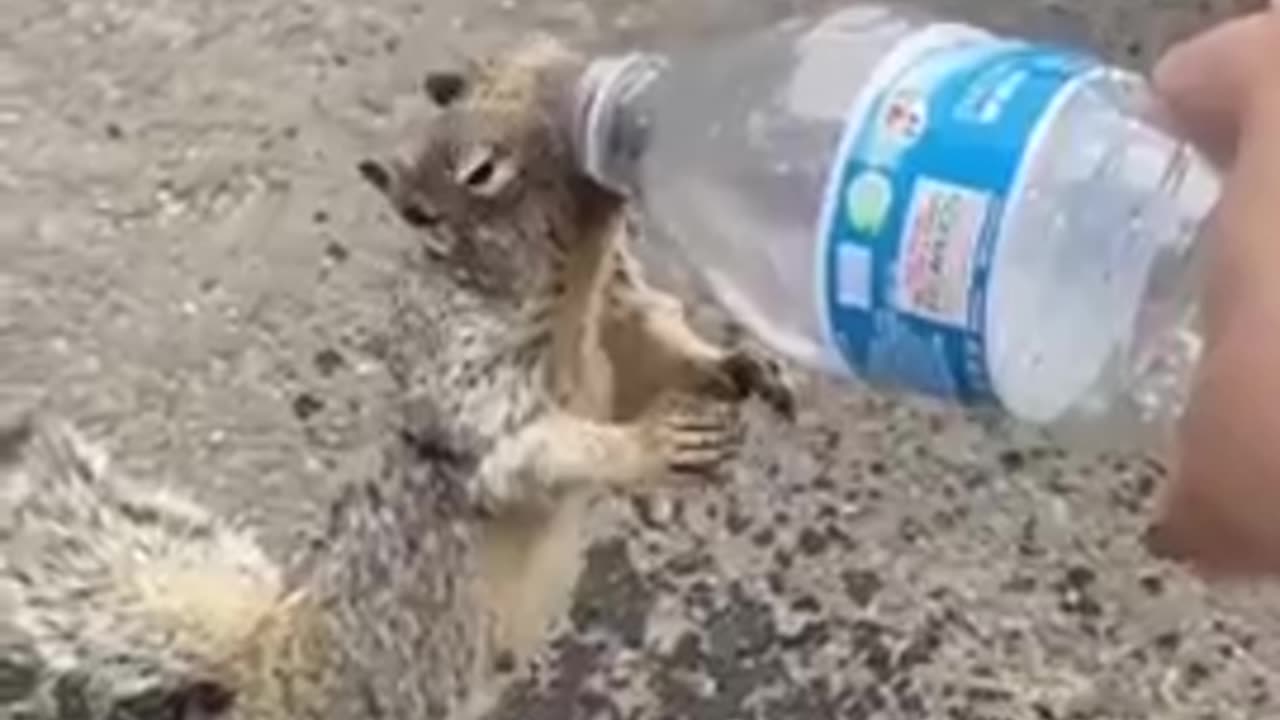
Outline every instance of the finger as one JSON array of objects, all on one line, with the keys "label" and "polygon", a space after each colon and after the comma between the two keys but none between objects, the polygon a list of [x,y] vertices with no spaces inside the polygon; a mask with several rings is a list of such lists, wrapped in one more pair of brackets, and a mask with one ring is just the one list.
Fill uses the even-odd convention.
[{"label": "finger", "polygon": [[[1213,345],[1229,328],[1244,326],[1255,344],[1255,353],[1261,354],[1261,347],[1269,347],[1280,316],[1276,271],[1280,266],[1280,246],[1276,232],[1280,225],[1280,206],[1276,202],[1276,191],[1280,186],[1280,83],[1272,89],[1265,88],[1257,92],[1242,120],[1237,155],[1223,186],[1221,199],[1207,227],[1212,234],[1207,243],[1201,308],[1207,345]],[[1280,354],[1270,357],[1280,364]],[[1252,375],[1240,382],[1254,382]]]},{"label": "finger", "polygon": [[1280,355],[1280,341],[1258,337],[1258,319],[1241,315],[1204,357],[1192,397],[1192,404],[1180,429],[1180,452],[1171,486],[1161,501],[1160,518],[1149,538],[1153,552],[1186,563],[1207,577],[1280,576],[1280,453],[1275,452],[1275,428],[1280,426],[1280,403],[1268,399],[1280,397],[1280,377],[1275,372]]},{"label": "finger", "polygon": [[1274,52],[1279,37],[1280,13],[1264,11],[1229,21],[1176,46],[1166,52],[1155,68],[1153,80],[1161,99],[1177,126],[1220,165],[1229,165],[1234,156],[1240,118],[1261,77],[1259,73],[1270,65],[1265,56]]}]

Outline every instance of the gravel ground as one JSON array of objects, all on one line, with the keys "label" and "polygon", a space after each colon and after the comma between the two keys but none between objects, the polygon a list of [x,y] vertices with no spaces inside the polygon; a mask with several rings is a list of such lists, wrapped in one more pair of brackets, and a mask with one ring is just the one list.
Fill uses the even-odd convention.
[{"label": "gravel ground", "polygon": [[[2,0],[0,21],[0,399],[41,394],[83,423],[137,473],[177,479],[211,504],[250,518],[283,553],[334,488],[368,469],[386,381],[373,357],[384,341],[382,284],[399,228],[353,174],[353,161],[417,106],[415,87],[422,68],[473,42],[536,25],[605,47],[635,42],[661,46],[724,34],[817,2],[473,0],[280,1],[262,0]],[[1161,471],[1144,460],[1073,458],[924,405],[813,380],[805,390],[807,408],[797,428],[776,428],[760,417],[741,477],[726,493],[681,501],[664,529],[651,527],[625,506],[603,522],[580,600],[533,680],[514,690],[500,715],[511,718],[911,718],[984,720],[1269,718],[1280,714],[1280,597],[1266,589],[1213,592],[1146,556],[1138,542]],[[1088,44],[1140,69],[1169,41],[1245,5],[1217,0],[1085,0],[1054,7],[1027,0],[939,0],[963,17]]]}]

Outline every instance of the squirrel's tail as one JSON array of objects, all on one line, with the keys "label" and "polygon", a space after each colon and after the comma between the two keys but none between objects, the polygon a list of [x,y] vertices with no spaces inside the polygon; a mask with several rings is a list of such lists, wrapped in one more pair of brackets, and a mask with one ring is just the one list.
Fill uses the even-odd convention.
[{"label": "squirrel's tail", "polygon": [[279,570],[248,535],[175,492],[136,483],[111,467],[106,454],[83,438],[71,425],[36,412],[0,420],[0,717],[49,718],[134,718],[141,720],[216,716],[235,702],[243,669],[237,666],[240,657],[253,654],[254,641],[277,616],[285,594]]}]

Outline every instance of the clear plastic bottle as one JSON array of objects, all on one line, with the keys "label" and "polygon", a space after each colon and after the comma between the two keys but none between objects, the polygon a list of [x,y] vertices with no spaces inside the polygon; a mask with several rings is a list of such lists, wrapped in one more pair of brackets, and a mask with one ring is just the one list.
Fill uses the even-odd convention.
[{"label": "clear plastic bottle", "polygon": [[1219,192],[1219,176],[1195,151],[1148,119],[1153,102],[1143,78],[1071,50],[1005,38],[907,8],[863,4],[822,17],[793,19],[750,36],[668,57],[642,53],[596,59],[581,80],[572,124],[581,164],[593,178],[636,199],[652,239],[681,254],[726,308],[773,349],[813,368],[979,407],[994,407],[1072,442],[1110,448],[1157,449],[1180,414],[1201,343],[1195,322],[1199,231]]}]

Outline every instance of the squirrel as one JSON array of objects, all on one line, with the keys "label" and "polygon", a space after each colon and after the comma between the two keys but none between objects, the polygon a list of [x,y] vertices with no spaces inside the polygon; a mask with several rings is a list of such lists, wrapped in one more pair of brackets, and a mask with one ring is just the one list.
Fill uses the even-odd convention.
[{"label": "squirrel", "polygon": [[690,329],[679,301],[646,285],[626,245],[625,202],[579,174],[559,113],[585,60],[548,36],[535,36],[464,70],[428,72],[424,91],[438,110],[401,155],[358,162],[359,173],[417,233],[392,281],[391,341],[386,361],[398,393],[379,471],[333,498],[329,521],[296,563],[275,559],[243,528],[163,483],[130,479],[70,424],[38,411],[0,420],[0,718],[31,720],[343,720],[359,718],[454,720],[479,717],[493,703],[499,678],[523,664],[565,609],[580,572],[590,509],[604,495],[710,483],[725,476],[741,442],[743,401],[756,395],[788,418],[793,412],[791,391],[778,365],[747,349],[718,347]]},{"label": "squirrel", "polygon": [[608,491],[637,492],[713,477],[727,465],[737,447],[739,404],[756,395],[786,419],[794,416],[792,392],[777,363],[746,347],[724,348],[705,340],[689,326],[682,301],[647,284],[630,249],[625,199],[585,177],[577,167],[565,114],[588,60],[549,35],[534,34],[495,56],[471,61],[465,69],[429,72],[422,86],[438,115],[394,154],[362,161],[358,169],[404,223],[421,231],[420,270],[402,273],[397,312],[399,386],[413,388],[421,402],[424,425],[445,429],[451,449],[475,459],[470,493],[493,517],[481,547],[481,572],[502,608],[503,646],[518,659],[536,645],[547,624],[563,610],[580,569],[583,518],[592,501]]}]

